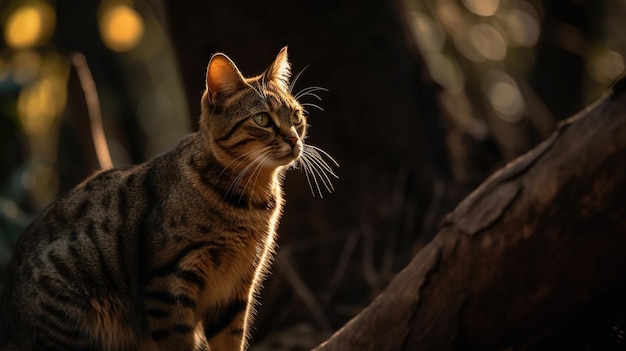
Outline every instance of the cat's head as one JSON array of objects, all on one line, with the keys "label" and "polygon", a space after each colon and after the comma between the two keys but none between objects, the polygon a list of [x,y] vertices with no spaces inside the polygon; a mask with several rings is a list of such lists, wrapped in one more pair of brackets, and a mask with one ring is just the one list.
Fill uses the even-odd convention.
[{"label": "cat's head", "polygon": [[213,55],[208,65],[206,79],[206,89],[202,99],[202,110],[201,125],[207,135],[214,154],[222,164],[237,167],[244,167],[251,162],[258,163],[259,167],[273,169],[288,165],[298,159],[302,153],[307,124],[302,105],[291,95],[289,84],[290,72],[286,46],[280,52],[274,61],[264,73],[252,78],[244,78],[234,63],[225,55],[220,53]]},{"label": "cat's head", "polygon": [[307,122],[303,106],[321,108],[313,103],[301,103],[297,100],[307,96],[320,99],[316,92],[327,90],[316,86],[307,87],[292,95],[292,88],[298,76],[290,83],[290,66],[286,46],[279,53],[273,62],[262,75],[245,79],[234,63],[225,55],[220,53],[213,55],[208,65],[206,79],[206,89],[202,98],[201,132],[205,135],[213,154],[221,164],[238,174],[238,180],[247,175],[259,174],[265,171],[271,172],[286,166],[294,166],[303,169],[313,194],[315,188],[322,197],[322,187],[329,191],[333,190],[330,177],[336,177],[326,159],[338,167],[337,162],[324,151],[317,147],[304,143],[307,127]]}]

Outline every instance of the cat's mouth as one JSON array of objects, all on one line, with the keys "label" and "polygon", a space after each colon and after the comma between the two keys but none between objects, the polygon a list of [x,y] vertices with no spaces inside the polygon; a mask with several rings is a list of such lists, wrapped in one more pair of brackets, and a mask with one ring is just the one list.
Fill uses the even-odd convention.
[{"label": "cat's mouth", "polygon": [[296,146],[291,150],[286,151],[276,155],[275,160],[282,165],[286,165],[292,162],[300,157],[301,153],[301,148]]},{"label": "cat's mouth", "polygon": [[289,164],[297,159],[301,156],[302,152],[302,148],[299,143],[291,147],[292,146],[286,147],[275,153],[272,158],[276,161],[276,166],[284,166]]}]

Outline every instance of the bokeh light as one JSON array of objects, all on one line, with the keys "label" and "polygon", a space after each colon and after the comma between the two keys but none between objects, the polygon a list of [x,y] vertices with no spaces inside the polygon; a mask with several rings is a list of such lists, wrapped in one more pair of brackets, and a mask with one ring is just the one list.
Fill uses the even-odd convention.
[{"label": "bokeh light", "polygon": [[503,120],[509,123],[518,123],[523,117],[525,110],[525,103],[523,98],[515,81],[507,74],[501,71],[494,70],[486,73],[483,79],[483,89],[490,103],[498,116]]},{"label": "bokeh light", "polygon": [[508,39],[509,39],[509,44],[519,46],[527,47],[529,48],[534,46],[538,41],[540,33],[540,26],[537,18],[529,13],[529,12],[517,9],[510,10],[503,17]]},{"label": "bokeh light", "polygon": [[501,32],[492,25],[485,23],[479,23],[471,26],[469,33],[469,39],[472,45],[477,52],[484,57],[490,60],[497,61],[504,59],[507,53],[507,47],[506,42]]},{"label": "bokeh light", "polygon": [[106,46],[112,50],[119,52],[125,52],[135,48],[143,36],[144,32],[144,23],[142,18],[135,10],[128,6],[123,4],[108,4],[104,3],[99,20],[99,27],[101,36]]},{"label": "bokeh light", "polygon": [[41,54],[35,50],[30,49],[28,50],[22,50],[18,51],[11,57],[10,64],[12,78],[14,82],[21,85],[25,85],[36,79],[40,75],[43,64],[43,59]]},{"label": "bokeh light", "polygon": [[10,47],[16,49],[25,49],[30,48],[45,42],[50,38],[54,31],[56,20],[55,13],[52,7],[47,2],[34,2],[23,6],[17,7],[9,16],[5,24],[4,31],[4,41]]},{"label": "bokeh light", "polygon": [[623,72],[625,68],[624,58],[617,52],[609,50],[602,50],[592,55],[588,62],[588,71],[590,76],[596,81],[605,84],[609,84]]},{"label": "bokeh light", "polygon": [[465,82],[463,74],[457,62],[453,58],[440,53],[431,53],[426,56],[426,62],[434,80],[452,93],[457,93],[463,90]]},{"label": "bokeh light", "polygon": [[460,26],[464,23],[464,17],[461,9],[454,0],[437,0],[435,5],[436,7],[436,15],[443,25],[453,30],[458,30]]},{"label": "bokeh light", "polygon": [[34,206],[41,208],[46,206],[55,199],[59,189],[60,182],[58,172],[51,164],[39,162],[32,165],[28,170],[23,173],[21,181],[24,187],[30,190],[30,201],[32,201]]},{"label": "bokeh light", "polygon": [[462,0],[463,3],[468,10],[478,15],[483,16],[492,16],[498,9],[500,3],[499,0]]},{"label": "bokeh light", "polygon": [[167,51],[167,44],[165,39],[166,37],[165,31],[159,21],[154,15],[148,14],[143,14],[143,19],[144,29],[142,38],[134,48],[129,53],[129,58],[138,62],[147,62],[154,59],[159,59],[163,53]]},{"label": "bokeh light", "polygon": [[418,44],[425,51],[439,51],[442,49],[445,42],[445,35],[443,31],[435,21],[430,16],[418,11],[413,11],[411,14],[411,26],[415,38]]},{"label": "bokeh light", "polygon": [[20,93],[18,99],[18,112],[21,124],[28,135],[35,136],[40,136],[48,133],[59,115],[63,112],[67,98],[66,80],[58,76],[49,76],[35,82],[25,87]]}]

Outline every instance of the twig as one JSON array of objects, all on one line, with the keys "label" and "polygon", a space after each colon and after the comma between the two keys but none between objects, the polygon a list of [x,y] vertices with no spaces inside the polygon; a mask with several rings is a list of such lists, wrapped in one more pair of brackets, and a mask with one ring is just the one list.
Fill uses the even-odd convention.
[{"label": "twig", "polygon": [[322,299],[325,304],[329,304],[334,294],[338,288],[344,277],[357,244],[360,237],[360,234],[356,231],[351,231],[346,238],[346,240],[342,252],[339,257],[339,261],[336,266],[335,271],[330,281],[329,286]]},{"label": "twig", "polygon": [[400,240],[400,234],[403,228],[402,218],[405,214],[407,207],[406,200],[408,171],[406,165],[405,165],[398,170],[398,171],[393,189],[390,207],[391,214],[395,219],[396,228],[392,229],[386,238],[380,270],[383,277],[391,276],[394,261],[396,257],[395,253],[397,244]]},{"label": "twig", "polygon": [[372,296],[377,296],[380,292],[380,280],[375,267],[374,250],[374,233],[371,224],[367,223],[362,225],[361,235],[363,239],[362,244],[362,253],[363,257],[362,262],[363,274],[371,289]]},{"label": "twig", "polygon": [[289,252],[287,248],[284,247],[276,262],[278,267],[297,294],[300,297],[311,312],[313,317],[324,330],[330,330],[330,325],[323,311],[323,308],[295,270],[289,259]]},{"label": "twig", "polygon": [[74,53],[71,57],[71,62],[75,67],[81,87],[84,93],[88,111],[92,138],[99,165],[103,169],[108,169],[113,167],[109,149],[105,137],[100,106],[97,90],[91,73],[85,57],[82,53]]}]

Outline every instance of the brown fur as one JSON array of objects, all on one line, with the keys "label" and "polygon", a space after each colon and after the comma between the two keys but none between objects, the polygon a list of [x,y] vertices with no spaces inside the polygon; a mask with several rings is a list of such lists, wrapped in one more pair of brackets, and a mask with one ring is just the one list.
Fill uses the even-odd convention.
[{"label": "brown fur", "polygon": [[286,47],[263,75],[246,80],[226,55],[217,54],[212,57],[207,70],[207,89],[203,95],[200,130],[182,140],[176,148],[144,164],[124,169],[107,170],[95,174],[48,208],[21,236],[9,269],[9,276],[1,303],[0,348],[22,350],[245,350],[253,303],[273,253],[276,229],[283,205],[282,178],[285,169],[299,160],[305,146],[306,123],[302,107],[290,93]]}]

